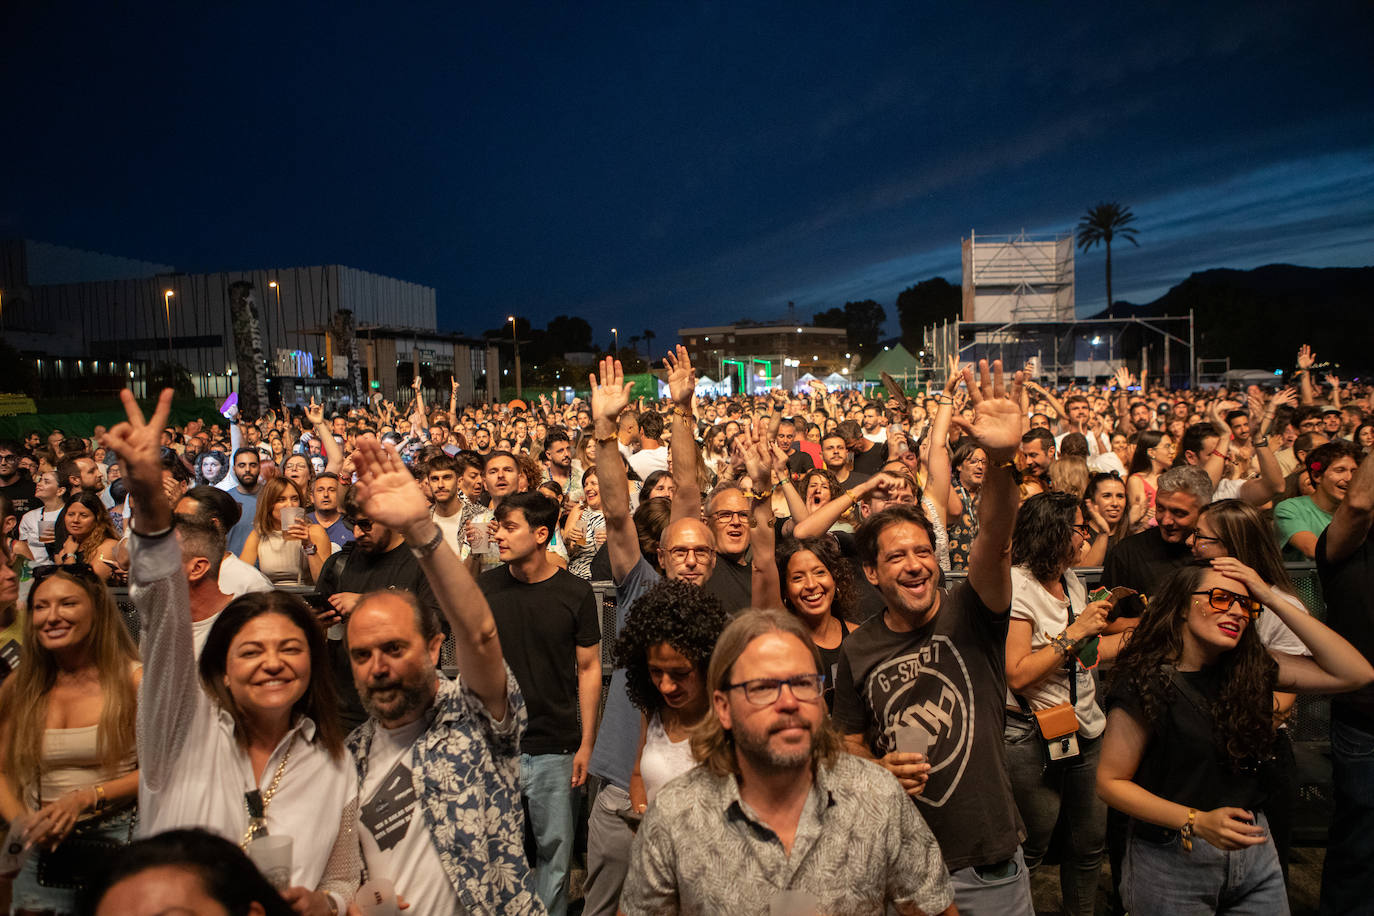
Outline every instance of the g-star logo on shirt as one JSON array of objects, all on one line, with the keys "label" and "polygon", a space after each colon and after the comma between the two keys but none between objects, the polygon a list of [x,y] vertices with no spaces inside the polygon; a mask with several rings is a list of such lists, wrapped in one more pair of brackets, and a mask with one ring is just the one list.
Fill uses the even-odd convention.
[{"label": "g-star logo on shirt", "polygon": [[931,772],[923,794],[916,800],[933,807],[943,807],[958,786],[971,754],[975,723],[972,711],[973,686],[966,664],[948,636],[934,636],[916,652],[894,658],[876,667],[867,680],[867,700],[877,722],[879,755],[895,750],[894,732],[905,726],[915,725],[925,728],[931,735],[928,756]]},{"label": "g-star logo on shirt", "polygon": [[411,771],[401,759],[388,773],[375,793],[360,810],[360,821],[372,836],[379,849],[384,852],[394,848],[406,835],[416,804],[416,796]]}]

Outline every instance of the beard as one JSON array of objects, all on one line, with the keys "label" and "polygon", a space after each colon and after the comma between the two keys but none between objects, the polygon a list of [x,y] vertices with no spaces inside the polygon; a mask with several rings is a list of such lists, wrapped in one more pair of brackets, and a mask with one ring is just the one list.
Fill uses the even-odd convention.
[{"label": "beard", "polygon": [[[770,724],[766,731],[755,731],[736,726],[732,732],[737,753],[749,760],[755,768],[769,770],[791,770],[810,765],[814,743],[813,724],[799,716],[790,716]],[[793,727],[806,729],[808,738],[802,745],[777,747],[770,740],[776,732]]]},{"label": "beard", "polygon": [[[381,683],[364,685],[358,690],[360,700],[367,714],[383,724],[409,718],[412,714],[424,709],[431,701],[433,694],[431,687],[435,679],[435,669],[431,663],[425,667],[415,679],[392,679]],[[379,699],[378,694],[385,692],[391,694],[385,699]]]}]

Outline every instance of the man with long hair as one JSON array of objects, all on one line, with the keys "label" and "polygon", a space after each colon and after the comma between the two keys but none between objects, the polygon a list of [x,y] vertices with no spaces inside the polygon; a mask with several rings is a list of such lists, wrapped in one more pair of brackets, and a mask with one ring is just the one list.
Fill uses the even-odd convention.
[{"label": "man with long hair", "polygon": [[706,678],[713,710],[695,730],[690,743],[699,766],[661,789],[638,832],[621,904],[624,914],[781,912],[854,912],[866,903],[870,909],[937,914],[952,908],[953,891],[933,835],[896,780],[872,763],[842,752],[842,740],[826,716],[820,657],[799,620],[777,610],[748,610],[726,627],[714,649]]}]

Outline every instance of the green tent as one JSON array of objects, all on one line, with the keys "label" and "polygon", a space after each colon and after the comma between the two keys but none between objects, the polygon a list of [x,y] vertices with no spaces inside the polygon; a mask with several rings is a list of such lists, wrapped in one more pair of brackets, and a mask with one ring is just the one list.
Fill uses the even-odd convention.
[{"label": "green tent", "polygon": [[866,382],[877,382],[881,380],[881,373],[885,371],[901,382],[904,374],[913,385],[917,376],[918,364],[917,359],[900,343],[880,353],[872,360],[858,371],[857,377]]}]

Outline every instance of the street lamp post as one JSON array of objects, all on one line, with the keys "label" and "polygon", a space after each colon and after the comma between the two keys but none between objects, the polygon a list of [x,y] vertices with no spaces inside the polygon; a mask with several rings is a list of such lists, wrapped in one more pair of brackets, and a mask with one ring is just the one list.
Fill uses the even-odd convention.
[{"label": "street lamp post", "polygon": [[618,356],[619,347],[618,342],[618,328],[612,328],[613,335],[614,339],[614,351],[613,356],[619,357]]},{"label": "street lamp post", "polygon": [[521,366],[518,337],[515,316],[511,315],[508,319],[512,325],[512,334],[514,349],[514,355],[516,378],[516,394],[518,399],[522,397]]},{"label": "street lamp post", "polygon": [[174,295],[174,291],[170,289],[164,290],[164,308],[167,325],[168,339],[168,363],[170,368],[172,360],[172,331],[170,323],[170,300]]}]

